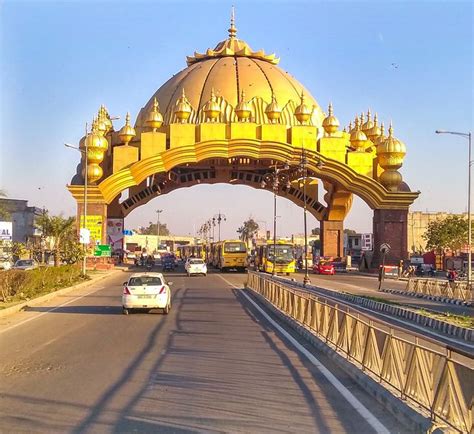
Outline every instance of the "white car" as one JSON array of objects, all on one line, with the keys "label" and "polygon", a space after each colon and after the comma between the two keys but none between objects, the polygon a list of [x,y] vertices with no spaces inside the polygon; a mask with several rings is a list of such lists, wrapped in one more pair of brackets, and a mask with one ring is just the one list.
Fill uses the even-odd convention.
[{"label": "white car", "polygon": [[23,271],[32,270],[38,268],[38,264],[35,260],[31,259],[19,259],[21,260],[17,260],[15,264],[12,268],[16,270],[25,270]]},{"label": "white car", "polygon": [[196,258],[190,258],[186,261],[185,265],[185,269],[187,273],[188,276],[197,275],[201,274],[202,275],[206,276],[207,274],[207,267],[205,263],[202,259]]},{"label": "white car", "polygon": [[131,275],[128,281],[124,282],[124,287],[122,297],[123,314],[127,315],[132,309],[162,309],[164,314],[168,314],[171,308],[171,295],[170,286],[172,282],[166,283],[162,273],[135,273]]}]

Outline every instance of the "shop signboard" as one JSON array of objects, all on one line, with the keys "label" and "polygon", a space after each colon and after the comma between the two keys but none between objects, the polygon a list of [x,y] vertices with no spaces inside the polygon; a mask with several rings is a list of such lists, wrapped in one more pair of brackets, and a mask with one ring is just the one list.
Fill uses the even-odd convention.
[{"label": "shop signboard", "polygon": [[12,241],[12,227],[13,223],[12,222],[0,221],[0,240],[10,242]]},{"label": "shop signboard", "polygon": [[95,246],[94,256],[103,257],[111,257],[111,246],[109,245],[102,245],[98,244],[100,245]]}]

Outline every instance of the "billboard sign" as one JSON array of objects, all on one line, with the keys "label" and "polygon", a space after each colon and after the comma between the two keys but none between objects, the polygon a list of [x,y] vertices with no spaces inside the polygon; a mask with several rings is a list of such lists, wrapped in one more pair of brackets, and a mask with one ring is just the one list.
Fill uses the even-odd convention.
[{"label": "billboard sign", "polygon": [[[100,215],[86,215],[86,227],[89,231],[90,235],[90,239],[96,242],[102,242],[102,227],[103,217]],[[84,217],[85,216],[81,215],[80,223],[80,227],[83,228],[84,226]]]},{"label": "billboard sign", "polygon": [[11,222],[0,221],[0,240],[10,242],[12,241],[12,227],[13,223]]},{"label": "billboard sign", "polygon": [[124,219],[118,218],[107,218],[107,243],[111,245],[112,252],[120,252],[123,250],[124,232]]}]

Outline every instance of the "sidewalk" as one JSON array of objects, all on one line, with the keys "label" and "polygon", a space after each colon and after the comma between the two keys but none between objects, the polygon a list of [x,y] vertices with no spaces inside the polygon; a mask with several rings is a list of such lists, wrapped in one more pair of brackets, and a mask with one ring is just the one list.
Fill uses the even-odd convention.
[{"label": "sidewalk", "polygon": [[111,270],[104,271],[97,274],[90,275],[90,280],[85,281],[77,284],[54,291],[49,293],[14,305],[1,310],[0,311],[0,318],[16,313],[22,310],[26,307],[38,305],[48,301],[60,295],[64,295],[77,289],[86,288],[110,276],[116,275],[125,271],[128,271],[128,267],[123,267],[119,266]]}]

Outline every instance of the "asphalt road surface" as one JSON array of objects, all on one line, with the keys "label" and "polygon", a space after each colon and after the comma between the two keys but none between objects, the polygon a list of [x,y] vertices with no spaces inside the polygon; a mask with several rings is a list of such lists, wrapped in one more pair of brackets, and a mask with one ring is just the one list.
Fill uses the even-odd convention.
[{"label": "asphalt road surface", "polygon": [[409,432],[324,356],[304,343],[297,344],[259,311],[240,288],[245,275],[229,273],[187,278],[183,273],[170,273],[173,305],[169,316],[157,312],[122,315],[120,302],[122,283],[129,276],[124,271],[89,287],[58,297],[40,307],[34,307],[0,320],[0,432],[71,432],[110,433],[133,432],[195,433],[199,432],[302,433],[332,432],[338,433]]}]

